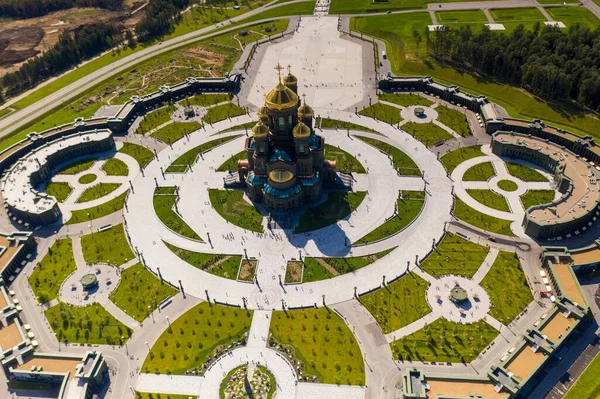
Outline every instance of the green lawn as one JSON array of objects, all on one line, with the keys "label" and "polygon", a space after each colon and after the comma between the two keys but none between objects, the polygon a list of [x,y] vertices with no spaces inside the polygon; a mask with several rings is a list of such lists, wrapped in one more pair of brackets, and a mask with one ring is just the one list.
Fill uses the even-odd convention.
[{"label": "green lawn", "polygon": [[195,163],[196,160],[200,153],[205,153],[211,149],[230,141],[241,137],[241,135],[236,135],[232,136],[224,137],[207,142],[188,151],[179,157],[167,168],[166,173],[174,173],[176,167],[183,166],[187,171],[187,167]]},{"label": "green lawn", "polygon": [[543,22],[547,20],[544,15],[536,8],[520,7],[522,8],[491,9],[490,13],[496,23],[503,24],[508,32],[513,31],[518,25],[522,24],[526,29],[533,30],[535,24],[540,23],[543,28]]},{"label": "green lawn", "polygon": [[472,146],[470,147],[463,147],[450,152],[440,157],[440,160],[450,175],[457,166],[466,160],[485,155],[481,150],[479,146]]},{"label": "green lawn", "polygon": [[300,216],[298,224],[293,233],[303,233],[323,228],[328,226],[348,217],[363,201],[367,193],[363,192],[329,192],[327,200],[320,204],[307,210]]},{"label": "green lawn", "polygon": [[550,204],[554,199],[556,193],[552,190],[530,190],[520,197],[524,209],[526,210],[530,207],[535,205]]},{"label": "green lawn", "polygon": [[397,148],[391,145],[375,139],[361,136],[356,136],[356,137],[380,150],[385,153],[391,156],[394,168],[397,170],[400,175],[415,176],[421,176],[421,172],[413,160],[406,154]]},{"label": "green lawn", "polygon": [[192,105],[206,107],[228,101],[232,98],[230,94],[214,94],[202,93],[204,94],[199,94],[192,97],[188,97],[178,103],[184,106],[188,106]]},{"label": "green lawn", "polygon": [[128,176],[129,172],[128,166],[122,161],[116,158],[110,158],[102,165],[102,170],[109,176]]},{"label": "green lawn", "polygon": [[127,327],[115,318],[103,307],[97,303],[84,307],[72,306],[61,302],[57,305],[45,311],[46,317],[58,340],[63,342],[76,343],[119,345],[125,343],[133,331]]},{"label": "green lawn", "polygon": [[64,182],[49,182],[47,185],[45,190],[48,195],[55,197],[58,202],[64,202],[68,197],[72,193],[73,189],[68,183]]},{"label": "green lawn", "polygon": [[402,93],[383,93],[378,96],[380,100],[393,103],[405,107],[420,105],[425,106],[430,106],[434,104],[434,102],[429,100],[426,98],[417,94],[409,93],[408,94]]},{"label": "green lawn", "polygon": [[73,224],[85,222],[105,216],[120,210],[123,208],[128,191],[119,196],[101,205],[94,207],[81,210],[77,210],[72,212],[72,217],[64,224]]},{"label": "green lawn", "polygon": [[173,105],[168,105],[148,113],[144,115],[143,119],[136,130],[136,134],[147,134],[152,130],[165,123],[171,120],[171,116],[177,108]]},{"label": "green lawn", "polygon": [[228,103],[215,106],[208,109],[206,114],[203,119],[204,123],[211,124],[230,118],[246,114],[246,111],[237,105],[232,103]]},{"label": "green lawn", "polygon": [[426,123],[422,124],[420,123],[408,122],[401,126],[401,129],[405,131],[423,143],[428,147],[439,141],[444,141],[449,140],[455,138],[450,133],[438,126],[432,123]]},{"label": "green lawn", "polygon": [[176,295],[178,291],[167,284],[161,281],[150,272],[140,263],[139,263],[121,272],[118,288],[110,295],[110,300],[130,316],[139,322],[143,322],[143,320],[149,316],[152,311],[156,310],[158,304],[166,298],[172,296]]},{"label": "green lawn", "polygon": [[600,19],[595,16],[591,11],[583,7],[572,7],[565,6],[561,7],[549,7],[545,9],[552,17],[555,21],[563,22],[567,27],[577,24],[580,24],[593,30],[600,26]]},{"label": "green lawn", "polygon": [[96,232],[81,237],[81,244],[84,258],[87,264],[103,263],[107,263],[115,266],[119,266],[135,258],[135,256],[130,247],[125,234],[123,224],[119,224],[101,232]]},{"label": "green lawn", "polygon": [[[383,2],[374,2],[370,0],[332,0],[331,3],[330,14],[361,14],[373,12],[382,12],[388,10],[421,9],[427,8],[427,4],[434,3],[446,3],[459,1],[461,0],[391,0]],[[476,1],[474,0],[466,0],[469,1]]]},{"label": "green lawn", "polygon": [[566,393],[563,399],[581,399],[583,398],[596,399],[600,398],[600,355],[596,355],[592,362],[587,367],[575,383]]},{"label": "green lawn", "polygon": [[394,125],[398,123],[403,120],[400,114],[400,109],[386,104],[380,103],[376,103],[371,106],[366,108],[358,112],[358,114],[369,117]]},{"label": "green lawn", "polygon": [[490,190],[474,190],[466,190],[469,195],[474,199],[482,204],[487,206],[493,209],[506,212],[510,212],[510,209],[505,197]]},{"label": "green lawn", "polygon": [[93,173],[89,173],[82,176],[78,179],[78,183],[83,184],[89,184],[93,182],[97,179],[97,175]]},{"label": "green lawn", "polygon": [[265,231],[262,224],[263,220],[263,216],[255,207],[244,200],[243,197],[244,192],[237,190],[227,190],[209,189],[209,197],[212,205],[219,215],[229,222],[244,229],[256,232],[261,232]]},{"label": "green lawn", "polygon": [[76,201],[76,203],[80,203],[87,202],[100,198],[109,194],[114,191],[122,185],[119,183],[103,183],[101,182],[85,189],[80,196]]},{"label": "green lawn", "polygon": [[86,160],[82,161],[79,161],[71,165],[64,169],[60,170],[57,174],[65,174],[72,175],[80,173],[91,168],[95,162],[95,160]]},{"label": "green lawn", "polygon": [[510,162],[505,162],[508,171],[511,175],[520,179],[526,182],[544,182],[548,181],[544,176],[536,170],[532,168],[518,164]]},{"label": "green lawn", "polygon": [[489,250],[488,248],[466,240],[459,237],[449,232],[442,241],[428,257],[420,264],[420,268],[435,278],[450,274],[462,276],[470,279],[480,267],[486,256]]},{"label": "green lawn", "polygon": [[487,18],[482,10],[462,10],[460,11],[438,11],[435,13],[439,24],[448,25],[452,26],[454,24],[461,23],[479,23],[484,24],[488,22]]},{"label": "green lawn", "polygon": [[192,266],[218,276],[234,280],[236,280],[240,266],[241,260],[241,256],[237,255],[211,254],[207,254],[195,252],[179,248],[163,241],[166,246],[175,254],[180,258]]},{"label": "green lawn", "polygon": [[247,159],[248,155],[247,151],[246,150],[242,150],[228,159],[228,160],[221,164],[216,170],[218,172],[237,171],[238,165],[237,167],[238,160]]},{"label": "green lawn", "polygon": [[499,188],[505,191],[510,192],[516,191],[518,188],[518,184],[510,180],[500,180],[497,182],[498,188]]},{"label": "green lawn", "polygon": [[438,112],[438,116],[437,120],[443,124],[451,129],[458,134],[463,137],[467,137],[472,135],[467,119],[465,114],[454,109],[452,109],[442,105],[440,105],[434,109]]},{"label": "green lawn", "polygon": [[159,195],[155,192],[153,199],[153,205],[155,213],[159,219],[167,228],[184,237],[199,241],[203,241],[201,237],[188,225],[174,209],[178,196],[179,195]]},{"label": "green lawn", "polygon": [[[315,6],[316,0],[312,0],[304,2],[296,3],[269,9],[263,12],[253,16],[240,21],[240,23],[246,23],[265,19],[282,17],[283,16],[296,16],[300,15],[313,14]],[[286,29],[282,29],[283,32]]]},{"label": "green lawn", "polygon": [[397,201],[397,207],[398,211],[397,215],[393,217],[354,243],[356,245],[366,244],[384,239],[391,236],[404,229],[416,219],[420,213],[424,205],[424,199],[401,199]]},{"label": "green lawn", "polygon": [[332,310],[328,308],[315,309],[297,310],[284,312],[280,311],[273,312],[270,328],[270,346],[276,342],[292,349],[293,353],[304,365],[304,374],[317,376],[319,382],[327,384],[354,385],[365,385],[365,373],[362,355],[356,340],[347,326],[339,316]]},{"label": "green lawn", "polygon": [[161,128],[152,133],[151,136],[162,141],[167,144],[171,144],[177,141],[196,130],[200,129],[201,125],[197,122],[174,122]]},{"label": "green lawn", "polygon": [[342,121],[335,119],[317,117],[314,125],[315,127],[320,126],[321,129],[334,129],[349,130],[347,129],[369,132],[379,134],[379,132],[361,125],[356,124],[349,122]]},{"label": "green lawn", "polygon": [[508,325],[533,299],[526,277],[522,269],[519,259],[515,253],[505,252],[500,251],[494,263],[480,284],[490,296],[491,304],[490,315],[505,325]]},{"label": "green lawn", "polygon": [[60,287],[66,278],[77,269],[76,263],[73,255],[72,240],[68,238],[58,240],[48,249],[48,253],[44,257],[36,266],[28,279],[32,289],[41,304],[45,303],[54,299],[58,299]]},{"label": "green lawn", "polygon": [[325,144],[325,158],[329,160],[333,160],[337,162],[337,170],[340,171],[350,173],[366,173],[365,169],[358,159],[357,159],[352,155],[345,151],[339,148],[329,144]]},{"label": "green lawn", "polygon": [[[302,282],[317,281],[353,272],[359,269],[369,265],[390,253],[395,247],[394,248],[369,255],[356,257],[338,258],[328,257],[330,258],[304,258],[305,263]],[[322,262],[327,264],[328,268],[325,267]]]},{"label": "green lawn", "polygon": [[408,325],[430,313],[431,311],[426,299],[426,290],[429,284],[424,279],[413,273],[408,273],[392,283],[378,290],[361,297],[359,300],[364,307],[371,313],[381,328],[386,334]]},{"label": "green lawn", "polygon": [[466,171],[463,176],[463,181],[486,181],[495,176],[495,171],[491,162],[485,162],[473,166]]},{"label": "green lawn", "polygon": [[514,233],[511,231],[510,226],[512,222],[508,220],[499,219],[480,212],[470,207],[458,198],[456,198],[455,203],[454,216],[463,221],[474,226],[490,232],[496,233],[509,236],[514,236]]},{"label": "green lawn", "polygon": [[424,328],[418,331],[392,343],[391,348],[395,358],[402,360],[415,360],[427,362],[456,362],[469,363],[498,335],[497,331],[483,320],[470,324],[459,324],[450,322],[441,317]]},{"label": "green lawn", "polygon": [[233,342],[246,341],[246,335],[250,327],[253,311],[209,304],[208,302],[202,302],[185,313],[177,319],[171,322],[171,327],[164,331],[153,346],[142,367],[143,373],[153,373],[183,375],[187,371],[197,368],[206,362],[209,355],[219,346],[226,346]]},{"label": "green lawn", "polygon": [[119,152],[123,153],[132,157],[136,160],[142,169],[154,158],[154,154],[148,149],[142,146],[133,143],[125,142]]}]

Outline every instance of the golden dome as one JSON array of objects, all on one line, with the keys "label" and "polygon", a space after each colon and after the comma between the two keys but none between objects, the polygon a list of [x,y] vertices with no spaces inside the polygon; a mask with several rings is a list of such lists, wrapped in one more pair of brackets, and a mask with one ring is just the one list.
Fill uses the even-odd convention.
[{"label": "golden dome", "polygon": [[311,132],[310,128],[305,124],[303,122],[299,122],[293,130],[293,136],[296,138],[307,138],[310,136]]},{"label": "golden dome", "polygon": [[269,132],[269,128],[261,121],[263,120],[259,120],[255,126],[252,129],[253,136],[256,138],[263,138],[267,136]]},{"label": "golden dome", "polygon": [[290,88],[286,86],[280,81],[275,88],[268,93],[265,99],[265,105],[270,109],[279,111],[292,109],[297,106],[298,102],[298,97]]},{"label": "golden dome", "polygon": [[268,108],[264,105],[259,109],[258,114],[259,118],[262,119],[267,118],[268,116]]},{"label": "golden dome", "polygon": [[292,85],[297,84],[298,80],[295,76],[291,74],[291,72],[283,78],[283,82],[286,86],[288,85]]},{"label": "golden dome", "polygon": [[298,114],[300,116],[313,116],[314,112],[312,108],[304,102],[300,108],[299,107]]},{"label": "golden dome", "polygon": [[269,179],[277,183],[285,183],[290,181],[294,178],[294,174],[291,172],[287,170],[283,169],[275,169],[269,173]]}]

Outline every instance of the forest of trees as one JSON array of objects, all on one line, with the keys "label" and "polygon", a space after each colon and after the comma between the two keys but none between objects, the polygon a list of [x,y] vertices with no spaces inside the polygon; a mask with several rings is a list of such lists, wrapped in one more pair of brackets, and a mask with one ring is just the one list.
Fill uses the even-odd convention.
[{"label": "forest of trees", "polygon": [[172,32],[176,23],[181,20],[181,11],[189,6],[189,0],[150,0],[150,4],[146,8],[144,17],[135,27],[135,32],[140,42],[148,42],[161,37]]},{"label": "forest of trees", "polygon": [[7,17],[19,19],[30,18],[41,16],[51,12],[76,7],[97,7],[112,10],[118,10],[122,8],[122,0],[0,0],[0,17]]},{"label": "forest of trees", "polygon": [[2,79],[2,85],[7,96],[13,96],[36,85],[45,79],[65,71],[81,62],[121,43],[123,38],[118,27],[114,25],[103,25],[99,26],[86,26],[73,34],[65,32],[61,35],[58,42],[53,48],[42,55],[34,58],[23,64],[19,70],[5,75]]},{"label": "forest of trees", "polygon": [[600,111],[600,27],[591,32],[588,28],[577,25],[571,27],[566,31],[550,27],[541,28],[538,23],[533,31],[525,30],[522,25],[509,34],[500,34],[486,30],[474,34],[469,28],[449,29],[431,34],[426,32],[428,48],[433,56],[449,63],[456,68],[461,69],[468,68],[513,85],[521,86],[536,95],[549,100],[561,100],[570,99],[594,110]]}]

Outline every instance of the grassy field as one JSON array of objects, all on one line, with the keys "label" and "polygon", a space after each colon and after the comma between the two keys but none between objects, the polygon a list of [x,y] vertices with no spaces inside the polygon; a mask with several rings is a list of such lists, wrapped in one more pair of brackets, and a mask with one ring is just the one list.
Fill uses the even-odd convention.
[{"label": "grassy field", "polygon": [[202,93],[204,94],[199,94],[192,97],[188,97],[178,103],[183,106],[199,106],[206,107],[229,101],[231,98],[231,94],[216,94]]},{"label": "grassy field", "polygon": [[361,297],[359,300],[364,307],[371,313],[379,325],[386,334],[408,325],[431,312],[431,310],[426,299],[426,290],[428,286],[427,282],[417,275],[413,273],[408,273],[399,279],[376,291]]},{"label": "grassy field", "polygon": [[79,161],[73,164],[72,164],[64,169],[60,170],[57,174],[61,174],[74,175],[82,172],[87,170],[91,168],[95,162],[95,160],[82,160],[84,161]]},{"label": "grassy field", "polygon": [[123,147],[118,151],[134,158],[138,163],[142,169],[154,158],[154,154],[148,149],[142,146],[127,142],[123,144]]},{"label": "grassy field", "polygon": [[[369,265],[390,253],[395,247],[394,248],[369,255],[356,257],[338,258],[304,258],[305,264],[303,278],[303,282],[317,281],[353,272],[359,269]],[[327,266],[325,268],[324,262]]]},{"label": "grassy field", "polygon": [[119,196],[101,205],[94,207],[81,210],[77,210],[72,212],[72,217],[64,224],[73,224],[85,222],[105,216],[118,211],[122,209],[124,205],[128,191]]},{"label": "grassy field", "polygon": [[120,345],[126,342],[133,331],[127,327],[115,318],[103,307],[97,303],[84,307],[72,306],[61,302],[57,305],[45,311],[45,315],[58,340],[64,342],[97,344]]},{"label": "grassy field", "polygon": [[406,154],[397,148],[391,145],[375,139],[361,136],[356,136],[356,137],[382,151],[390,156],[392,160],[394,168],[397,170],[400,175],[413,176],[421,176],[421,172],[413,160]]},{"label": "grassy field", "polygon": [[210,141],[192,149],[188,151],[179,157],[167,168],[166,173],[173,173],[175,167],[180,166],[184,166],[187,170],[187,167],[195,163],[196,160],[200,153],[204,153],[220,145],[235,139],[241,137],[240,135],[236,135],[232,136],[224,137]]},{"label": "grassy field", "polygon": [[490,190],[466,190],[469,195],[474,199],[482,204],[487,206],[493,209],[506,212],[510,212],[510,209],[505,197]]},{"label": "grassy field", "polygon": [[515,253],[504,252],[500,251],[494,263],[480,284],[490,296],[491,304],[490,315],[505,325],[508,325],[533,299],[526,277],[521,267],[520,261]]},{"label": "grassy field", "polygon": [[454,216],[467,223],[487,231],[514,237],[514,233],[510,230],[511,221],[496,218],[480,212],[470,207],[458,198],[456,198],[455,203]]},{"label": "grassy field", "polygon": [[47,185],[45,190],[48,195],[55,197],[58,202],[64,202],[68,197],[72,193],[73,189],[68,183],[64,182],[49,182]]},{"label": "grassy field", "polygon": [[[388,10],[419,9],[427,8],[427,4],[442,2],[447,3],[461,0],[445,0],[441,1],[435,0],[391,0],[384,2],[375,2],[368,0],[332,0],[331,3],[330,14],[361,14],[373,12],[382,12]],[[469,1],[476,1],[474,0],[466,0]]]},{"label": "grassy field", "polygon": [[151,136],[162,141],[167,144],[172,144],[184,137],[188,134],[193,132],[201,128],[200,123],[196,122],[174,122],[153,132]]},{"label": "grassy field", "polygon": [[209,254],[200,253],[182,249],[164,242],[167,247],[180,258],[192,266],[218,276],[234,280],[237,278],[241,260],[241,256],[237,255]]},{"label": "grassy field", "polygon": [[145,114],[143,118],[135,132],[137,134],[147,134],[152,130],[165,123],[171,120],[172,113],[177,109],[174,105],[167,105],[149,113]]},{"label": "grassy field", "polygon": [[80,203],[87,202],[103,197],[111,193],[120,187],[122,185],[119,183],[103,183],[101,182],[85,189],[80,196],[76,201],[76,203]]},{"label": "grassy field", "polygon": [[428,123],[422,124],[418,123],[408,122],[401,126],[401,129],[405,131],[423,143],[428,147],[439,141],[444,141],[449,140],[454,138],[452,135],[440,127],[432,123]]},{"label": "grassy field", "polygon": [[479,146],[472,146],[470,147],[463,147],[446,154],[441,157],[440,156],[440,160],[450,175],[457,166],[463,162],[469,159],[485,155],[481,150]]},{"label": "grassy field", "polygon": [[358,114],[376,119],[384,122],[390,124],[395,125],[403,120],[400,114],[400,109],[386,104],[380,103],[376,103],[371,106],[364,109],[358,112]]},{"label": "grassy field", "polygon": [[397,202],[397,207],[398,213],[393,217],[354,243],[357,245],[365,244],[384,239],[393,235],[405,228],[416,219],[424,205],[424,199],[399,199]]},{"label": "grassy field", "polygon": [[236,171],[238,167],[237,165],[238,161],[238,160],[247,159],[248,155],[247,151],[243,150],[234,155],[220,165],[216,170],[218,172]]},{"label": "grassy field", "polygon": [[[283,16],[290,16],[307,15],[313,14],[315,8],[316,0],[310,0],[308,1],[291,4],[275,8],[270,8],[270,9],[256,15],[246,18],[239,23],[246,23],[265,19],[282,17]],[[278,33],[285,31],[285,29],[281,29]]]},{"label": "grassy field", "polygon": [[460,11],[439,11],[435,12],[439,24],[448,25],[468,23],[479,23],[483,24],[487,23],[487,18],[482,10],[462,10]]},{"label": "grassy field", "polygon": [[333,160],[337,162],[337,170],[340,171],[350,173],[364,173],[367,171],[365,169],[358,159],[357,159],[352,155],[345,151],[332,145],[325,144],[325,155],[326,159]]},{"label": "grassy field", "polygon": [[203,241],[201,237],[187,224],[175,210],[174,208],[178,198],[178,195],[156,195],[156,191],[153,200],[153,205],[155,213],[159,219],[167,228],[184,237],[199,241]]},{"label": "grassy field", "polygon": [[315,309],[299,310],[283,312],[273,312],[270,328],[270,336],[279,343],[292,348],[295,356],[304,364],[304,373],[310,375],[316,375],[319,382],[329,384],[352,385],[365,385],[365,373],[363,361],[360,349],[350,330],[340,317],[333,310],[326,308]]},{"label": "grassy field", "polygon": [[518,184],[510,180],[501,180],[497,182],[498,187],[503,190],[508,192],[512,192],[517,190],[518,188]]},{"label": "grassy field", "polygon": [[552,190],[533,190],[527,192],[520,197],[524,209],[526,210],[530,207],[535,205],[539,205],[551,203],[554,199],[556,193]]},{"label": "grassy field", "polygon": [[349,216],[362,202],[366,196],[366,192],[329,192],[327,200],[319,205],[310,208],[300,215],[299,222],[293,233],[303,233],[323,228],[335,223]]},{"label": "grassy field", "polygon": [[379,132],[363,126],[349,122],[342,121],[334,119],[317,117],[314,125],[315,127],[320,126],[321,129],[334,129],[349,130],[347,129],[353,130],[364,131],[379,134]]},{"label": "grassy field", "polygon": [[127,176],[129,173],[129,169],[127,165],[122,161],[116,158],[110,158],[102,165],[102,170],[109,176]]},{"label": "grassy field", "polygon": [[28,278],[29,283],[39,302],[43,304],[54,299],[58,299],[60,287],[66,278],[77,269],[73,253],[72,240],[68,238],[56,241],[48,250],[48,252],[40,262],[36,266],[34,270]]},{"label": "grassy field", "polygon": [[205,363],[209,355],[219,346],[226,346],[235,341],[245,341],[245,335],[250,328],[253,312],[229,307],[212,305],[207,302],[203,302],[185,313],[175,321],[171,321],[171,327],[164,331],[152,348],[142,367],[143,372],[182,375],[187,371],[196,368]]},{"label": "grassy field", "polygon": [[495,176],[495,171],[491,162],[485,162],[473,166],[466,171],[463,176],[463,181],[486,181]]},{"label": "grassy field", "polygon": [[510,162],[505,162],[508,171],[511,175],[520,179],[526,182],[544,182],[548,181],[544,176],[536,170],[532,168],[518,164]]},{"label": "grassy field", "polygon": [[244,192],[237,190],[227,190],[209,189],[209,196],[211,203],[214,208],[224,219],[233,224],[244,229],[261,233],[265,230],[262,225],[263,216],[255,207],[244,200],[243,197]]},{"label": "grassy field", "polygon": [[595,357],[575,383],[566,393],[563,399],[583,399],[581,398],[598,399],[600,396],[600,355],[596,355]]},{"label": "grassy field", "polygon": [[486,256],[489,250],[488,248],[463,239],[449,232],[442,241],[428,257],[420,264],[420,268],[435,278],[450,274],[462,276],[470,279],[480,267]]},{"label": "grassy field", "polygon": [[443,318],[439,318],[429,325],[418,331],[392,343],[391,347],[395,358],[402,360],[411,360],[443,362],[458,362],[467,363],[473,360],[498,334],[494,328],[482,320],[472,324],[458,324],[447,321]]},{"label": "grassy field", "polygon": [[430,106],[434,104],[434,102],[429,100],[426,98],[417,94],[409,93],[408,94],[402,93],[383,93],[378,96],[380,100],[393,103],[405,107],[420,105],[425,106]]},{"label": "grassy field", "polygon": [[591,30],[593,30],[600,26],[600,20],[594,14],[584,7],[570,7],[564,6],[562,7],[549,7],[544,9],[552,16],[554,20],[562,22],[568,27],[576,24],[580,24],[587,27]]},{"label": "grassy field", "polygon": [[90,173],[82,176],[78,179],[78,183],[83,184],[89,184],[93,182],[97,179],[97,175],[92,173]]},{"label": "grassy field", "polygon": [[508,32],[513,31],[518,25],[522,24],[526,29],[533,30],[536,23],[540,23],[543,27],[543,22],[547,20],[542,13],[536,8],[518,7],[520,8],[494,9],[490,10],[490,14],[497,24],[498,23],[503,24]]},{"label": "grassy field", "polygon": [[442,105],[440,105],[434,109],[438,112],[438,116],[437,120],[443,124],[451,129],[458,134],[463,137],[467,137],[472,135],[467,119],[465,114],[454,109],[452,109]]},{"label": "grassy field", "polygon": [[107,263],[115,266],[119,266],[135,258],[135,256],[130,247],[124,232],[123,224],[119,224],[101,232],[97,232],[90,234],[81,237],[81,244],[84,258],[87,264],[103,263]]},{"label": "grassy field", "polygon": [[230,118],[246,114],[246,111],[237,105],[232,103],[228,103],[219,105],[209,108],[203,120],[206,124],[211,124]]},{"label": "grassy field", "polygon": [[149,316],[152,311],[156,310],[158,304],[163,300],[168,297],[176,295],[178,291],[167,284],[162,282],[150,272],[140,263],[139,263],[121,272],[121,277],[118,288],[110,295],[110,300],[130,316],[139,322],[143,322],[143,320]]}]

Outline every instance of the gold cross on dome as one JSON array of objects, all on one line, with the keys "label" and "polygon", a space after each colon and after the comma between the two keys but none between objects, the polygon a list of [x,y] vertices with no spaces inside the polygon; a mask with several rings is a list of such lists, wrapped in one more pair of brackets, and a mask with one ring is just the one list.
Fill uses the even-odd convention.
[{"label": "gold cross on dome", "polygon": [[278,72],[279,79],[281,82],[281,72],[284,68],[278,63],[275,68]]},{"label": "gold cross on dome", "polygon": [[291,76],[291,66],[289,63],[287,67],[288,67],[288,72]]},{"label": "gold cross on dome", "polygon": [[306,95],[304,92],[302,95],[304,104],[306,104]]}]

